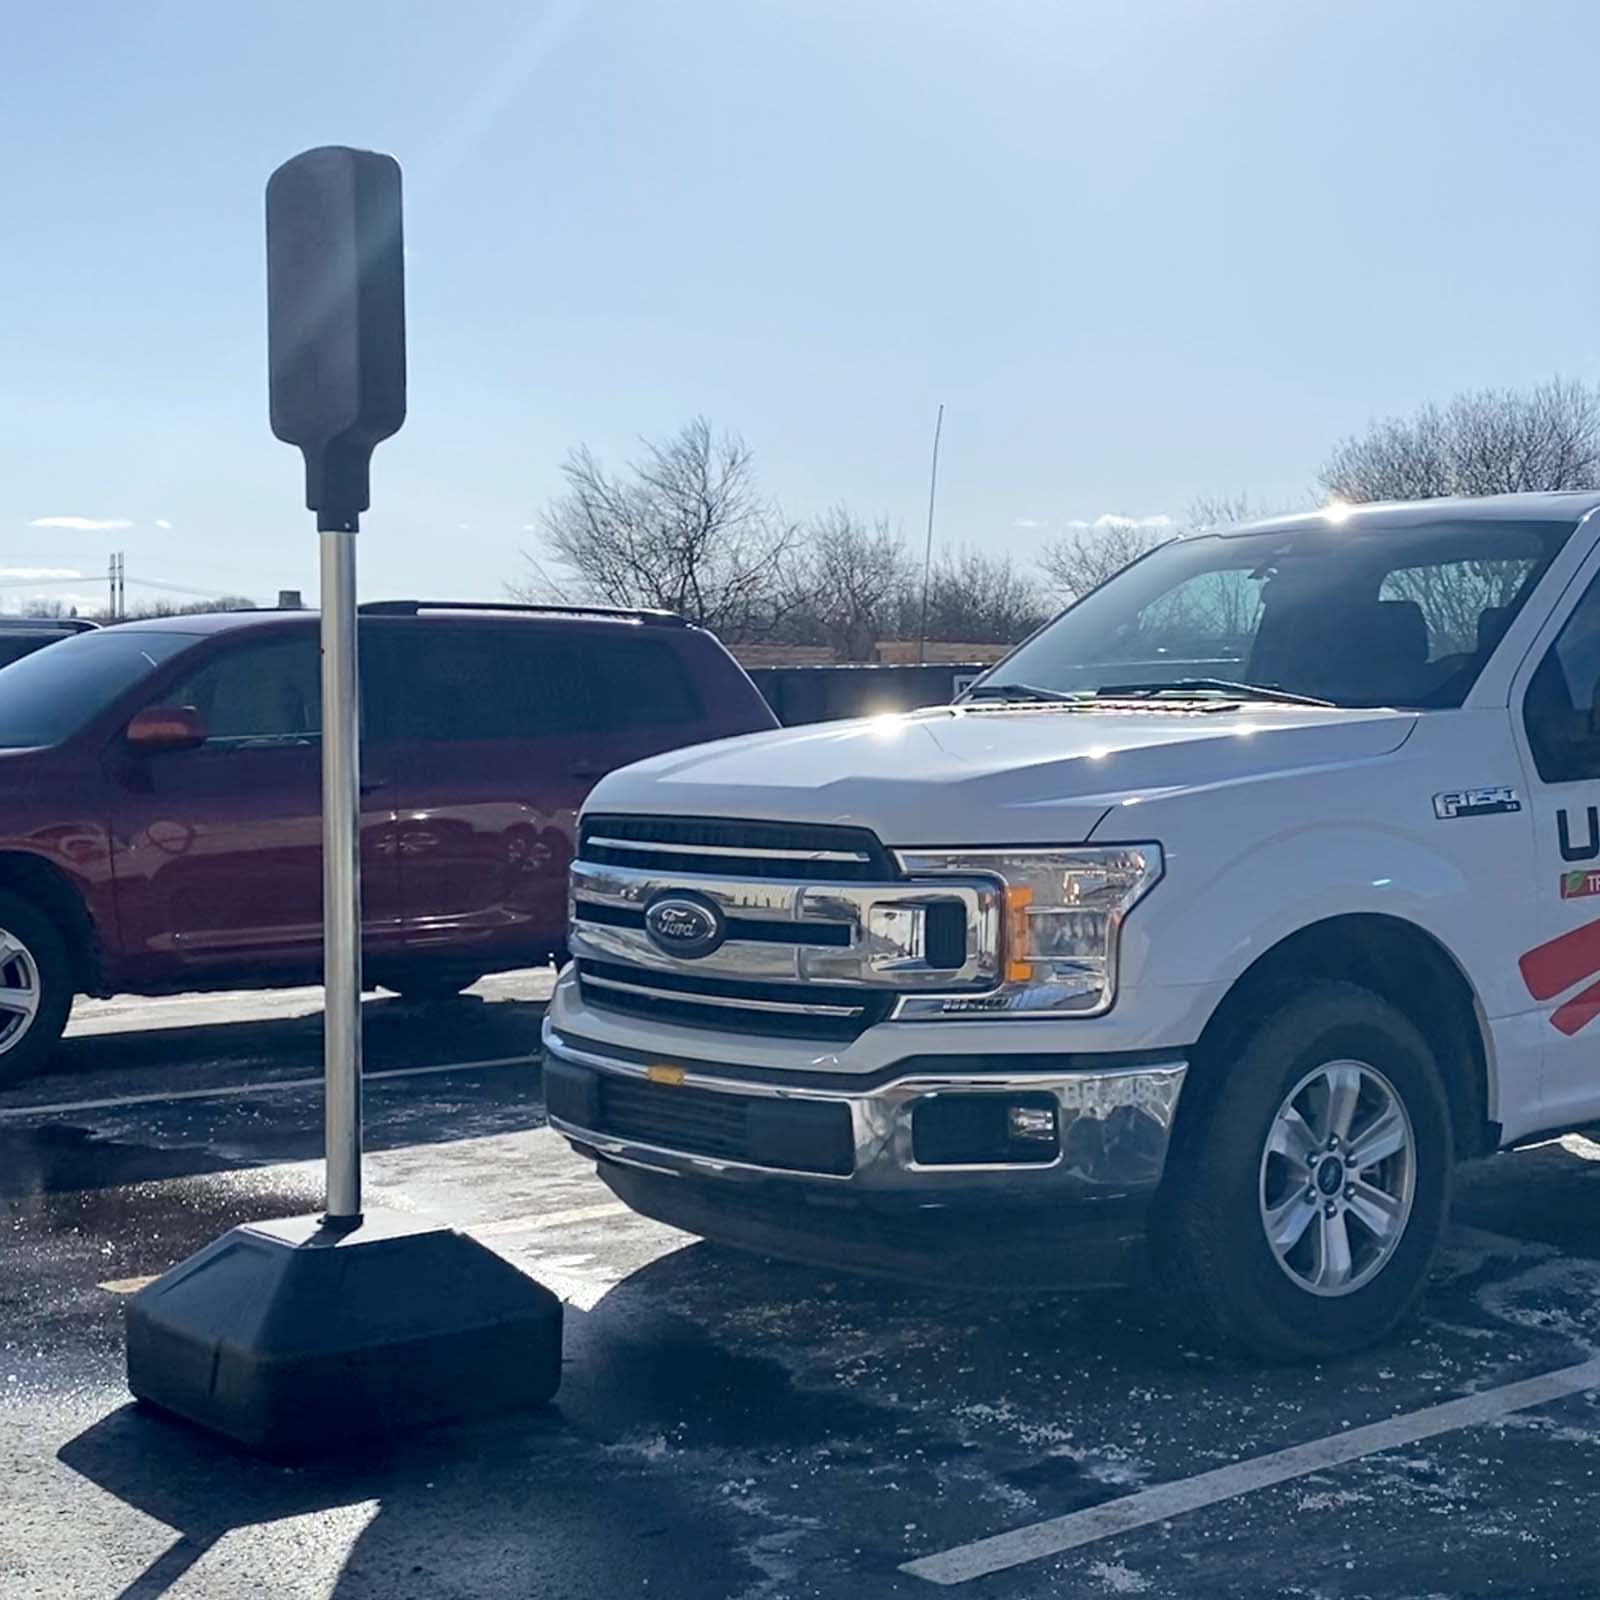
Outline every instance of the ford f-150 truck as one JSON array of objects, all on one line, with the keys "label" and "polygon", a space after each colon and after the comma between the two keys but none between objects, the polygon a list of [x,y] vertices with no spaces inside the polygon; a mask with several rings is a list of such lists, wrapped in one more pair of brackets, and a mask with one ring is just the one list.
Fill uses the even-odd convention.
[{"label": "ford f-150 truck", "polygon": [[724,740],[655,757],[606,776],[585,803],[571,879],[571,953],[545,1022],[549,1117],[631,1207],[699,1234],[785,1257],[953,1283],[1104,1283],[1152,1267],[1215,1334],[1274,1358],[1316,1358],[1381,1338],[1418,1302],[1448,1209],[1455,1163],[1600,1118],[1600,525],[1600,491],[1333,508],[1174,539],[1077,601],[947,708]]}]

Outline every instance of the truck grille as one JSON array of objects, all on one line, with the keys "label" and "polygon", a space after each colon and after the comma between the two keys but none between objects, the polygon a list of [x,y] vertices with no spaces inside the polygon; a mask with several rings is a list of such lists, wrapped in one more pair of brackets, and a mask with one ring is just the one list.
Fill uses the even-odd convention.
[{"label": "truck grille", "polygon": [[892,997],[851,987],[804,984],[755,983],[716,979],[580,958],[576,963],[583,999],[589,1004],[658,1020],[768,1035],[828,1039],[850,1039],[887,1016]]},{"label": "truck grille", "polygon": [[585,816],[581,830],[579,856],[588,861],[630,868],[731,877],[840,882],[887,881],[897,876],[887,853],[871,831],[852,827],[739,821],[726,819],[600,815]]},{"label": "truck grille", "polygon": [[[870,831],[854,827],[600,813],[584,817],[571,877],[570,945],[585,1003],[659,1021],[753,1035],[848,1041],[891,1015],[905,993],[982,993],[997,981],[1001,896],[998,881],[983,873],[911,880]],[[673,899],[700,907],[713,934],[701,949],[669,947],[650,928],[652,906]]]}]

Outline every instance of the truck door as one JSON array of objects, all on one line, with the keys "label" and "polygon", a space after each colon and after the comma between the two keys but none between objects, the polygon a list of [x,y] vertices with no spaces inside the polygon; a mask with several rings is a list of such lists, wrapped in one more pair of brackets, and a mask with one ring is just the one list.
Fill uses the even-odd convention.
[{"label": "truck door", "polygon": [[1592,554],[1573,586],[1579,596],[1561,620],[1552,622],[1513,681],[1511,712],[1527,768],[1535,828],[1535,880],[1532,891],[1538,908],[1539,941],[1517,958],[1522,981],[1543,1016],[1541,1125],[1590,1120],[1600,1113],[1600,577]]}]

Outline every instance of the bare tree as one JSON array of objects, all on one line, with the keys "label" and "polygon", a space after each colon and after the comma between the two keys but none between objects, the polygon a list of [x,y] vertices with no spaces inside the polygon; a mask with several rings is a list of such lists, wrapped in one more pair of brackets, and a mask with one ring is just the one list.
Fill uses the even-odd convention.
[{"label": "bare tree", "polygon": [[250,597],[238,595],[224,595],[218,597],[182,602],[170,600],[156,600],[139,603],[129,607],[123,616],[113,617],[104,611],[95,618],[103,624],[152,618],[161,618],[243,611],[258,609],[258,602]]},{"label": "bare tree", "polygon": [[840,503],[813,521],[807,528],[792,564],[790,579],[795,591],[782,631],[790,642],[827,644],[844,661],[870,661],[875,642],[895,630],[903,598],[912,590],[917,577],[900,538],[883,520],[869,526]]},{"label": "bare tree", "polygon": [[1075,528],[1041,548],[1037,560],[1051,586],[1070,599],[1079,597],[1173,536],[1175,530],[1164,522],[1140,522],[1133,519],[1107,516],[1088,526]]},{"label": "bare tree", "polygon": [[1189,532],[1232,525],[1288,513],[1293,508],[1286,506],[1270,506],[1244,493],[1232,494],[1203,494],[1195,496],[1187,507],[1184,526]]},{"label": "bare tree", "polygon": [[[613,604],[671,609],[735,642],[766,637],[792,588],[784,573],[797,533],[757,491],[749,447],[734,433],[717,436],[704,417],[694,419],[669,438],[652,443],[620,474],[613,474],[584,446],[573,451],[561,466],[567,489],[542,514],[542,538],[555,562],[571,577],[570,588],[583,598]],[[539,592],[536,583],[512,592]]]},{"label": "bare tree", "polygon": [[[927,639],[967,643],[1014,643],[1028,634],[1050,615],[1051,605],[1035,580],[1007,554],[993,555],[968,549],[942,552],[933,565],[928,586]],[[899,636],[915,639],[920,619],[920,590],[914,586],[905,592],[900,606]]]},{"label": "bare tree", "polygon": [[1595,487],[1600,484],[1600,388],[1557,377],[1530,390],[1486,389],[1459,393],[1442,407],[1429,403],[1410,417],[1385,419],[1339,442],[1322,467],[1319,481],[1333,496],[1352,502]]}]

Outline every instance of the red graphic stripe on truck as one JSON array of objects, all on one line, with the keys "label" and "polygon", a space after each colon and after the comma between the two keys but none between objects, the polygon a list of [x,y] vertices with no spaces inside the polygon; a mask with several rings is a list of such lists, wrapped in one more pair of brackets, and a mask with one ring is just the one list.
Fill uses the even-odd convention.
[{"label": "red graphic stripe on truck", "polygon": [[[1519,965],[1525,983],[1531,995],[1541,1001],[1553,998],[1582,980],[1600,973],[1600,921],[1595,921],[1561,935],[1527,952],[1520,958]],[[1587,991],[1567,1004],[1577,1006],[1591,991]],[[1575,1026],[1562,1031],[1576,1031]]]},{"label": "red graphic stripe on truck", "polygon": [[1570,1036],[1578,1032],[1600,1014],[1600,981],[1589,986],[1557,1008],[1550,1017],[1551,1024],[1564,1034]]}]

